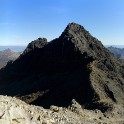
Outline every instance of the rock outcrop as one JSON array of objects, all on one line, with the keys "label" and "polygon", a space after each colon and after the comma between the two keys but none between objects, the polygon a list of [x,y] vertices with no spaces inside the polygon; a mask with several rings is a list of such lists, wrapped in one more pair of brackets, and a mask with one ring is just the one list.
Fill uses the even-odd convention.
[{"label": "rock outcrop", "polygon": [[[74,99],[73,101],[73,105],[69,109],[55,106],[51,106],[50,109],[45,109],[42,107],[31,105],[29,105],[22,101],[15,98],[4,96],[0,96],[0,124],[123,124],[124,122],[124,120],[122,114],[124,114],[124,111],[120,109],[119,112],[115,110],[110,113],[104,113],[104,115],[101,111],[97,110],[93,111],[79,108],[81,107]],[[119,105],[118,108],[119,110]]]},{"label": "rock outcrop", "polygon": [[42,106],[48,109],[52,105],[66,107],[70,106],[72,99],[75,99],[79,104],[85,108],[90,109],[99,109],[103,112],[110,110],[112,110],[115,104],[122,106],[124,105],[124,66],[114,55],[110,53],[108,49],[105,48],[99,40],[92,36],[89,32],[85,30],[83,26],[74,23],[70,23],[66,28],[59,38],[55,39],[48,43],[44,39],[44,41],[38,49],[34,47],[35,45],[31,45],[31,51],[29,44],[27,51],[15,61],[6,66],[5,68],[0,71],[0,94],[15,96],[26,101],[26,102]]},{"label": "rock outcrop", "polygon": [[47,46],[47,42],[48,43],[46,38],[37,38],[39,39],[35,40],[28,44],[27,48],[24,50],[23,54],[27,54],[26,53],[35,49],[41,48],[45,46],[46,44]]}]

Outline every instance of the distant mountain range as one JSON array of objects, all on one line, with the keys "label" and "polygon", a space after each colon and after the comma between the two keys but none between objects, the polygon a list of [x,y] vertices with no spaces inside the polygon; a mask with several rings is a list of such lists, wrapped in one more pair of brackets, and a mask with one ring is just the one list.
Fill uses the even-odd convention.
[{"label": "distant mountain range", "polygon": [[107,48],[111,51],[109,52],[111,52],[116,56],[118,57],[116,58],[123,59],[124,59],[124,48],[119,48],[111,46]]},{"label": "distant mountain range", "polygon": [[13,60],[14,60],[20,56],[21,52],[15,52],[9,49],[9,48],[7,49],[6,49],[2,51],[0,51],[0,69],[6,65],[8,61]]},{"label": "distant mountain range", "polygon": [[120,48],[124,48],[124,45],[106,45],[104,46],[108,48],[109,47]]},{"label": "distant mountain range", "polygon": [[12,46],[8,45],[10,46],[0,46],[0,51],[2,51],[8,49],[8,48],[15,52],[20,52],[25,50],[26,46]]}]

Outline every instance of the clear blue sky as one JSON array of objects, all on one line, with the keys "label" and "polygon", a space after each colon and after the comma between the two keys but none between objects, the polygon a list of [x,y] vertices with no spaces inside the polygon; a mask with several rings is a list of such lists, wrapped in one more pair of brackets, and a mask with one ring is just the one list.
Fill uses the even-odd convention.
[{"label": "clear blue sky", "polygon": [[59,36],[65,28],[68,23],[70,22],[74,22],[78,23],[82,25],[94,36],[101,40],[103,44],[108,45],[115,45],[113,44],[119,45],[123,44],[124,46],[124,0],[0,0],[0,45],[26,45],[31,41],[36,39],[39,37],[46,37],[49,41]]}]

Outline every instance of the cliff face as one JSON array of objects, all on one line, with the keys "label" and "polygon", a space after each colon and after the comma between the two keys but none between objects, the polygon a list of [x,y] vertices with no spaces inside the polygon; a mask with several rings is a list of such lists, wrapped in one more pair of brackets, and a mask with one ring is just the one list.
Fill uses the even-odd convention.
[{"label": "cliff face", "polygon": [[[38,49],[34,47],[31,51],[28,46],[28,52],[23,52],[25,53],[12,63],[8,64],[5,68],[0,71],[0,84],[1,88],[0,90],[1,94],[5,94],[15,96],[29,103],[33,103],[34,104],[43,106],[47,108],[51,105],[63,106],[66,107],[70,105],[72,99],[74,99],[86,108],[92,109],[96,108],[105,111],[108,109],[112,109],[112,105],[117,104],[124,104],[124,65],[119,61],[103,46],[99,40],[95,38],[87,31],[81,26],[75,23],[70,23],[63,32],[60,37],[48,43],[43,39],[42,44]],[[29,46],[34,46],[32,42]]]}]

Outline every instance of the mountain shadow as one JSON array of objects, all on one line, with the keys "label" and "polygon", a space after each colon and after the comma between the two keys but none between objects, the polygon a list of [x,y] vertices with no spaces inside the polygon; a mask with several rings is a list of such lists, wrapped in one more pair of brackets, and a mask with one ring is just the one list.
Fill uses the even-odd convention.
[{"label": "mountain shadow", "polygon": [[[62,33],[60,37],[55,39],[50,42],[43,38],[41,38],[30,43],[22,55],[15,61],[9,64],[4,68],[0,72],[0,94],[15,96],[25,101],[36,105],[40,105],[48,109],[51,105],[54,105],[66,107],[70,105],[72,99],[74,99],[86,108],[92,109],[96,109],[106,110],[113,104],[124,104],[124,65],[105,48],[99,40],[92,36],[89,32],[84,29],[84,27],[75,23],[70,23]],[[30,50],[28,49],[31,45]]]}]

